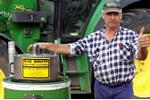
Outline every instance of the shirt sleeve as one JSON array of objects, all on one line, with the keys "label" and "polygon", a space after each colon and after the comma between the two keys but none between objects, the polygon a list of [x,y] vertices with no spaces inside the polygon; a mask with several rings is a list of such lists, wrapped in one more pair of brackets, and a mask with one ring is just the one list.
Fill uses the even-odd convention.
[{"label": "shirt sleeve", "polygon": [[76,56],[77,56],[83,53],[91,51],[91,47],[92,48],[94,43],[96,43],[96,39],[98,41],[97,37],[98,39],[98,34],[100,34],[100,31],[95,32],[91,33],[91,35],[89,35],[83,38],[78,40],[77,42],[71,43],[69,45],[71,49],[71,54],[69,55]]},{"label": "shirt sleeve", "polygon": [[72,56],[76,56],[81,54],[85,52],[86,51],[87,43],[87,37],[86,37],[82,39],[81,39],[76,42],[72,43],[69,44],[71,53],[69,54]]},{"label": "shirt sleeve", "polygon": [[95,47],[99,42],[101,35],[100,36],[101,32],[102,31],[97,31],[95,32],[94,32],[87,36],[83,38],[78,40],[77,42],[71,43],[69,45],[71,50],[71,54],[69,55],[75,56],[85,53],[89,54],[87,55],[90,56],[90,54],[94,51],[96,47]]},{"label": "shirt sleeve", "polygon": [[131,41],[134,51],[132,52],[136,52],[134,54],[134,58],[137,58],[138,53],[139,49],[138,37],[138,33],[134,32],[133,31],[132,37],[132,41]]},{"label": "shirt sleeve", "polygon": [[75,45],[72,43],[69,44],[70,48],[70,55],[75,55],[75,53],[73,49],[75,48]]}]

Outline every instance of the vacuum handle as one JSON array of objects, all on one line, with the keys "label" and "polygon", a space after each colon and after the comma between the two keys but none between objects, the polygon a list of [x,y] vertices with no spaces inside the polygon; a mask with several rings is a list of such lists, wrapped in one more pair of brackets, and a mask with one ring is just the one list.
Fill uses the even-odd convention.
[{"label": "vacuum handle", "polygon": [[8,44],[8,51],[9,65],[9,75],[12,76],[13,76],[14,72],[14,63],[15,49],[15,42],[13,41],[9,41]]},{"label": "vacuum handle", "polygon": [[40,49],[38,44],[34,44],[33,47],[32,52],[33,56],[34,54],[35,56],[40,54]]},{"label": "vacuum handle", "polygon": [[52,52],[47,49],[41,49],[38,44],[33,44],[32,53],[34,56],[42,54],[48,54],[53,55],[57,53]]}]

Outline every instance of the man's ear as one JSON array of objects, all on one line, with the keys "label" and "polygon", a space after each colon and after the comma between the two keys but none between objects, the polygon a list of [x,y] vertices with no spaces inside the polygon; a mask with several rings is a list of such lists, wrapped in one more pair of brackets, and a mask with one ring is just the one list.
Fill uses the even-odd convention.
[{"label": "man's ear", "polygon": [[121,14],[120,19],[122,19],[123,15],[124,14]]},{"label": "man's ear", "polygon": [[102,12],[102,19],[104,19],[104,14]]},{"label": "man's ear", "polygon": [[104,16],[101,17],[104,19]]}]

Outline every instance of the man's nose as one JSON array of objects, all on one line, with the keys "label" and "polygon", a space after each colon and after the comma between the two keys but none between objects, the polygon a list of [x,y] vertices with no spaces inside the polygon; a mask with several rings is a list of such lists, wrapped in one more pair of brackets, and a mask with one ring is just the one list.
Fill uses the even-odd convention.
[{"label": "man's nose", "polygon": [[111,19],[114,19],[116,17],[114,16],[116,15],[112,14],[110,15]]}]

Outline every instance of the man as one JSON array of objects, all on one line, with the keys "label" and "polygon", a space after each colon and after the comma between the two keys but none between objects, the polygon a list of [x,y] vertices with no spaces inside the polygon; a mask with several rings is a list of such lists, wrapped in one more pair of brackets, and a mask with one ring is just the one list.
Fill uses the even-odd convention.
[{"label": "man", "polygon": [[[85,52],[87,53],[89,60],[93,67],[95,80],[95,98],[100,99],[116,99],[123,98],[121,99],[129,98],[133,98],[133,95],[132,80],[135,74],[135,70],[134,59],[135,58],[143,60],[146,58],[147,54],[147,48],[149,44],[149,40],[147,35],[143,34],[145,28],[141,28],[139,35],[135,32],[126,28],[120,26],[120,22],[122,18],[122,10],[118,2],[112,1],[105,3],[102,13],[102,19],[103,17],[105,24],[105,28],[101,29],[82,39],[81,39],[74,43],[65,44],[43,43],[36,43],[38,44],[40,48],[45,49],[61,54],[76,56]],[[29,49],[32,48],[32,44],[29,48]]]}]

